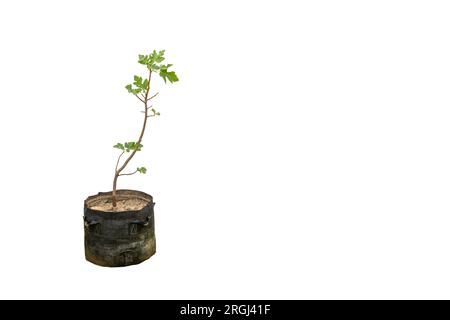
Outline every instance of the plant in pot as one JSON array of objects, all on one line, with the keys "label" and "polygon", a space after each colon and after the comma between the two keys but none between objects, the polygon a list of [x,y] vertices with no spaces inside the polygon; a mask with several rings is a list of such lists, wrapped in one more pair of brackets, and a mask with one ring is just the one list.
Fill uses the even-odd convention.
[{"label": "plant in pot", "polygon": [[85,258],[96,265],[115,267],[137,264],[150,258],[156,251],[156,247],[154,227],[154,202],[152,196],[143,192],[134,190],[117,189],[117,182],[120,177],[133,175],[137,173],[145,174],[147,170],[143,167],[138,167],[133,170],[129,170],[130,162],[143,147],[143,139],[149,118],[156,117],[161,114],[150,105],[151,100],[156,97],[158,93],[151,94],[151,87],[152,75],[156,73],[166,82],[172,83],[178,81],[178,77],[174,71],[168,71],[172,64],[164,64],[164,51],[154,51],[147,55],[139,55],[138,63],[146,67],[146,77],[134,75],[134,82],[125,86],[126,90],[136,98],[143,106],[143,123],[137,140],[123,143],[118,143],[112,146],[120,151],[115,166],[112,187],[112,191],[100,193],[89,197],[84,201]]}]

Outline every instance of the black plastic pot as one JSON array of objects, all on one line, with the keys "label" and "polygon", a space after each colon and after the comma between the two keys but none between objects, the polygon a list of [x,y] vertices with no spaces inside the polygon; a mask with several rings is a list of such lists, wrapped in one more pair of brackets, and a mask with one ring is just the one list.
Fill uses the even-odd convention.
[{"label": "black plastic pot", "polygon": [[154,227],[154,204],[152,196],[139,191],[129,190],[117,190],[117,200],[132,197],[139,198],[148,202],[144,208],[138,211],[107,212],[90,209],[96,202],[111,198],[111,192],[102,193],[86,198],[84,205],[85,256],[87,261],[91,262],[97,265],[111,267],[119,267],[137,264],[146,260],[152,256],[156,251],[156,247]]}]

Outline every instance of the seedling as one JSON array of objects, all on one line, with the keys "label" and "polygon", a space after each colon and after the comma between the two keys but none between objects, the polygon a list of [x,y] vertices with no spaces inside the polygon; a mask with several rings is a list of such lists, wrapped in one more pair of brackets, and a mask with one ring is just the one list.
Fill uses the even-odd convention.
[{"label": "seedling", "polygon": [[[175,72],[168,69],[172,67],[172,64],[163,64],[165,49],[158,52],[154,50],[150,55],[139,55],[138,60],[139,64],[146,66],[148,74],[147,77],[142,77],[135,74],[133,83],[125,86],[128,92],[136,97],[144,105],[144,118],[142,128],[139,136],[136,141],[120,143],[115,144],[113,147],[119,149],[121,152],[117,160],[114,172],[112,199],[112,205],[115,209],[117,205],[116,191],[117,189],[117,181],[120,176],[133,175],[137,173],[145,174],[148,170],[144,167],[137,167],[134,172],[124,173],[124,171],[131,160],[137,152],[142,150],[143,146],[142,142],[147,124],[148,118],[160,116],[160,112],[155,109],[148,103],[159,94],[157,93],[150,95],[152,74],[157,73],[163,79],[165,83],[169,82],[172,83],[179,80]],[[126,154],[126,159],[121,163],[122,157]]]}]

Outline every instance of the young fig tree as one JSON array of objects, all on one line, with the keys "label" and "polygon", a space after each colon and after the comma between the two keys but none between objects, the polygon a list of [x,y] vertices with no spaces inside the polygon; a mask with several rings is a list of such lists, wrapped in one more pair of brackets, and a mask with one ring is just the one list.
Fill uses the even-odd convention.
[{"label": "young fig tree", "polygon": [[[157,73],[163,79],[165,83],[169,82],[172,83],[179,80],[175,72],[168,69],[172,67],[172,64],[164,64],[165,57],[164,56],[165,50],[158,51],[154,50],[148,55],[138,55],[138,63],[145,66],[147,70],[146,76],[142,77],[135,74],[133,83],[125,86],[126,90],[137,98],[143,105],[143,110],[141,111],[144,115],[142,128],[139,135],[138,139],[134,141],[115,144],[113,147],[119,149],[121,152],[117,160],[114,173],[112,196],[112,204],[113,208],[117,208],[117,200],[116,195],[117,185],[117,181],[120,176],[132,175],[136,173],[140,173],[145,174],[147,170],[145,167],[137,167],[133,172],[124,173],[124,171],[137,152],[142,150],[143,146],[142,142],[146,128],[148,119],[152,117],[156,117],[161,114],[150,105],[151,100],[158,95],[158,92],[151,94],[151,82],[153,73]],[[125,160],[121,163],[122,157],[126,155]]]}]

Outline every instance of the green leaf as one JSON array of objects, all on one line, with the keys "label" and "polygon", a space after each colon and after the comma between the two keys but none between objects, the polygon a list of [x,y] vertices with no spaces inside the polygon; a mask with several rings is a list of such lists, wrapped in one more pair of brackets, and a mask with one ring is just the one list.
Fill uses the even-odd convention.
[{"label": "green leaf", "polygon": [[140,88],[133,88],[131,84],[126,85],[125,87],[129,93],[135,94],[135,95],[141,92],[143,90]]},{"label": "green leaf", "polygon": [[133,150],[133,148],[134,142],[125,142],[125,145],[124,143],[127,152],[131,151],[129,150]]},{"label": "green leaf", "polygon": [[134,82],[133,84],[138,88],[144,91],[147,89],[148,80],[146,79],[143,81],[142,77],[135,75],[134,78]]},{"label": "green leaf", "polygon": [[160,68],[160,66],[156,64],[152,64],[150,67],[151,71],[155,71],[155,72],[159,70]]},{"label": "green leaf", "polygon": [[172,65],[173,64],[170,64],[166,65],[161,65],[160,71],[159,73],[160,75],[163,79],[166,84],[167,80],[172,83],[177,81],[179,80],[175,72],[173,71],[168,71],[168,67],[169,69]]},{"label": "green leaf", "polygon": [[142,64],[147,66],[147,68],[153,71],[158,70],[156,69],[160,67],[156,64],[158,64],[165,60],[164,56],[165,50],[161,50],[158,52],[154,50],[148,55],[138,55],[138,63]]},{"label": "green leaf", "polygon": [[173,71],[168,72],[166,71],[161,70],[160,73],[160,75],[163,79],[166,84],[168,79],[170,83],[171,83],[179,81],[179,80],[175,72]]},{"label": "green leaf", "polygon": [[153,50],[149,57],[152,62],[160,63],[165,59],[164,56],[165,50],[161,50],[158,52],[155,51],[157,50]]},{"label": "green leaf", "polygon": [[161,114],[158,112],[153,108],[149,109],[152,111],[154,117],[155,116],[159,116]]},{"label": "green leaf", "polygon": [[145,174],[147,171],[148,170],[144,167],[139,167],[138,166],[137,171],[143,174]]},{"label": "green leaf", "polygon": [[138,63],[145,65],[149,64],[148,63],[148,59],[150,58],[146,55],[139,55],[138,59]]},{"label": "green leaf", "polygon": [[138,144],[135,142],[125,142],[124,144],[124,148],[126,152],[130,152],[132,150],[141,151],[141,150],[143,146],[142,144]]},{"label": "green leaf", "polygon": [[168,79],[171,83],[179,81],[179,79],[175,72],[173,71],[172,71],[168,73]]},{"label": "green leaf", "polygon": [[155,62],[160,63],[164,60],[165,60],[164,56],[165,50],[161,50],[161,52],[160,50],[157,56],[155,56]]},{"label": "green leaf", "polygon": [[142,83],[142,77],[135,75],[134,76],[135,85],[137,83]]},{"label": "green leaf", "polygon": [[125,148],[123,144],[121,143],[117,143],[117,144],[113,146],[113,148],[117,148],[121,150],[125,150]]},{"label": "green leaf", "polygon": [[141,150],[143,146],[142,144],[136,144],[134,148],[138,151],[142,151]]}]

